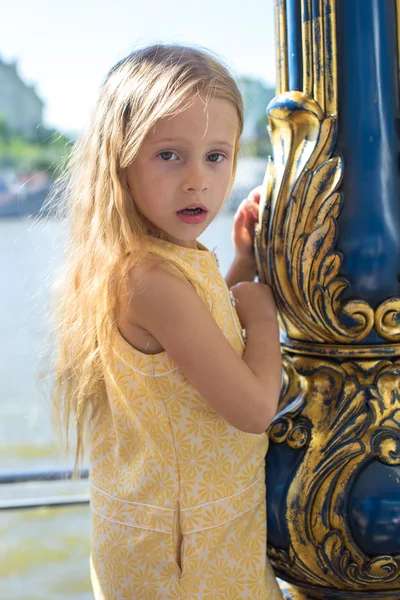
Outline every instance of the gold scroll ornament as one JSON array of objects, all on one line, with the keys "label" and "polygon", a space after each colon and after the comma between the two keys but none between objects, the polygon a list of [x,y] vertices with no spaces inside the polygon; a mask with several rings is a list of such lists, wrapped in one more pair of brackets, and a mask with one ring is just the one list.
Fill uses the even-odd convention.
[{"label": "gold scroll ornament", "polygon": [[336,117],[325,116],[317,103],[304,93],[295,91],[282,94],[274,99],[269,105],[269,131],[273,147],[274,161],[269,161],[260,205],[258,229],[255,246],[258,271],[260,280],[273,286],[281,326],[290,339],[317,343],[340,344],[359,343],[369,335],[374,326],[381,337],[394,343],[400,341],[400,298],[387,299],[374,311],[367,301],[359,299],[343,301],[344,292],[350,288],[350,283],[340,275],[342,256],[335,248],[337,236],[337,221],[342,203],[342,196],[338,189],[343,173],[343,160],[333,154],[336,138]]},{"label": "gold scroll ornament", "polygon": [[286,519],[290,538],[289,552],[269,547],[268,551],[275,568],[295,580],[316,589],[330,587],[345,590],[400,590],[400,556],[387,555],[368,557],[353,539],[346,509],[349,483],[372,458],[386,465],[400,465],[400,403],[393,398],[400,398],[400,361],[372,360],[345,361],[341,364],[308,356],[296,356],[284,355],[284,382],[281,411],[270,430],[270,440],[276,444],[285,443],[294,449],[306,450],[288,491]]}]

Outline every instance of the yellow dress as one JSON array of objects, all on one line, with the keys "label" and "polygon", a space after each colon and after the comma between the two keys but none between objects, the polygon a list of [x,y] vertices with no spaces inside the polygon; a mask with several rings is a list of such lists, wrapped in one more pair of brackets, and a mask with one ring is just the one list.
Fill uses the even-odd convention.
[{"label": "yellow dress", "polygon": [[[91,576],[96,600],[281,600],[282,596],[266,555],[266,494],[264,461],[268,445],[267,434],[248,434],[237,429],[221,417],[189,382],[166,352],[149,355],[134,349],[116,329],[112,342],[113,357],[106,380],[109,403],[101,415],[91,443],[91,473],[90,477],[92,520]],[[199,243],[197,249],[189,249],[155,238],[151,251],[169,260],[190,282],[208,307],[223,333],[240,357],[244,351],[243,332],[227,286],[219,270],[215,255]]]}]

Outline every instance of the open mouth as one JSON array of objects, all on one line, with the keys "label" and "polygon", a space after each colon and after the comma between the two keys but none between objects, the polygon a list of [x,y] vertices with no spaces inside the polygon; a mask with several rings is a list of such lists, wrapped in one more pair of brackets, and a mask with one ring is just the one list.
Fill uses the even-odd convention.
[{"label": "open mouth", "polygon": [[176,212],[178,218],[185,223],[190,224],[196,224],[203,223],[207,219],[207,215],[208,211],[200,207],[195,207],[191,208],[186,208]]},{"label": "open mouth", "polygon": [[197,215],[205,212],[207,212],[202,209],[198,207],[199,208],[195,208],[191,209],[191,208],[181,210],[177,212],[181,214],[193,215]]}]

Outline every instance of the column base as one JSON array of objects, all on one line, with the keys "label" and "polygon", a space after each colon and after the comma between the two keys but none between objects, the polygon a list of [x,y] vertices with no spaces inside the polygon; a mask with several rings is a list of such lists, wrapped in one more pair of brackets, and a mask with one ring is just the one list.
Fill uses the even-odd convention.
[{"label": "column base", "polygon": [[278,578],[278,582],[285,600],[400,600],[400,589],[394,590],[387,590],[382,592],[376,591],[348,592],[329,589],[321,589],[311,588],[290,584]]},{"label": "column base", "polygon": [[278,583],[280,587],[285,600],[309,600],[310,597],[305,594],[298,589],[295,588],[295,586],[291,585],[284,581],[278,578]]}]

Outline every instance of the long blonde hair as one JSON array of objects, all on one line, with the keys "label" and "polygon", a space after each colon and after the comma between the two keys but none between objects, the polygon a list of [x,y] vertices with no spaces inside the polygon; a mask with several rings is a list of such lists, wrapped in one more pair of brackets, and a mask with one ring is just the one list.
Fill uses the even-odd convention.
[{"label": "long blonde hair", "polygon": [[102,87],[88,128],[75,145],[67,171],[60,179],[54,193],[61,198],[61,214],[68,220],[69,236],[61,277],[54,297],[53,328],[56,349],[53,399],[54,415],[58,428],[65,433],[68,447],[71,424],[76,425],[76,443],[75,466],[82,460],[87,432],[106,396],[104,369],[107,363],[112,331],[115,326],[119,294],[129,265],[125,261],[127,254],[138,262],[144,255],[149,232],[148,225],[130,196],[126,178],[126,169],[134,160],[146,135],[158,119],[178,113],[199,95],[206,98],[215,97],[229,100],[237,109],[239,127],[234,162],[235,171],[240,136],[243,128],[243,109],[241,95],[233,78],[226,67],[211,52],[187,46],[156,44],[136,50],[115,65],[108,74]]}]

